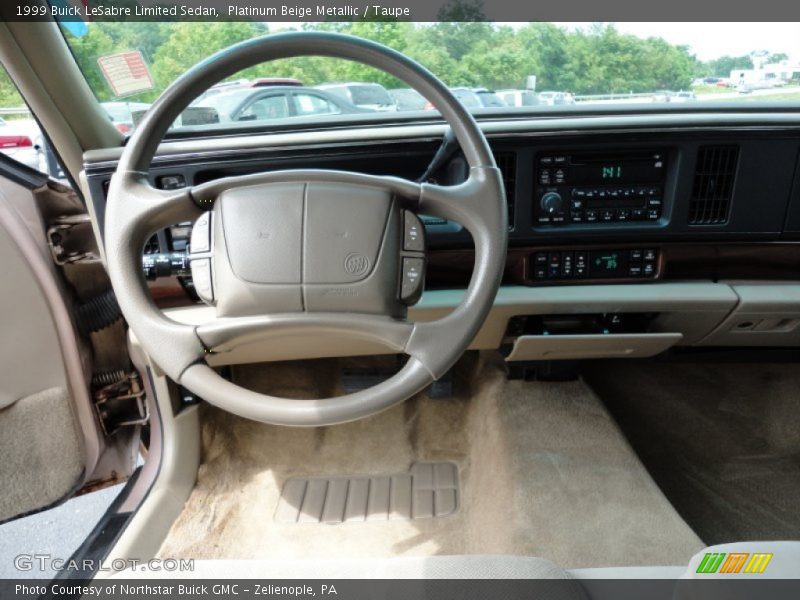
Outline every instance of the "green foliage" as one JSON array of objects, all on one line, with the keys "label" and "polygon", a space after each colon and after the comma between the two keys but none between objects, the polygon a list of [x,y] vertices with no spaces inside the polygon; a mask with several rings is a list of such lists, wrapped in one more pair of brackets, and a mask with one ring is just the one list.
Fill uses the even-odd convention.
[{"label": "green foliage", "polygon": [[17,108],[24,107],[24,103],[16,88],[4,68],[0,67],[0,107],[9,108]]},{"label": "green foliage", "polygon": [[785,53],[777,53],[775,54],[771,54],[766,61],[766,64],[774,64],[782,62],[780,61],[788,60],[789,56]]},{"label": "green foliage", "polygon": [[[483,6],[480,0],[447,4],[443,10],[460,15],[460,20],[425,25],[406,22],[382,22],[371,20],[352,22],[333,21],[319,24],[303,24],[301,28],[341,32],[381,42],[417,60],[452,86],[458,85],[494,88],[522,88],[528,75],[536,75],[538,90],[561,90],[581,94],[644,92],[662,89],[687,89],[693,77],[712,75],[727,76],[734,68],[753,68],[750,56],[724,57],[705,63],[698,61],[685,46],[673,45],[660,38],[644,39],[621,33],[612,25],[596,24],[584,30],[571,30],[548,23],[531,23],[517,29],[483,21]],[[101,100],[110,100],[112,92],[97,67],[97,58],[108,53],[139,48],[150,63],[157,89],[130,99],[149,101],[175,79],[195,64],[227,46],[269,32],[264,24],[251,22],[111,23],[99,22],[90,25],[88,34],[80,38],[65,34],[90,84]],[[390,76],[356,63],[317,57],[304,57],[255,66],[232,77],[294,77],[309,85],[339,81],[374,81],[393,88],[402,85]],[[774,54],[768,61],[775,62],[786,57]],[[0,80],[0,98],[7,93]]]},{"label": "green foliage", "polygon": [[729,56],[723,56],[717,59],[709,61],[702,66],[699,76],[729,77],[732,70],[739,69],[753,69],[754,65],[749,55],[735,57]]}]

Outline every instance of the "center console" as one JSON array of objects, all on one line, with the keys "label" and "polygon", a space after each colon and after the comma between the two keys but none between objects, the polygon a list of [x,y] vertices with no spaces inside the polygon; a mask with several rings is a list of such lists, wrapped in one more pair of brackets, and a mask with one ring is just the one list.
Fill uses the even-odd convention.
[{"label": "center console", "polygon": [[537,161],[534,209],[534,223],[538,225],[592,224],[658,221],[662,215],[666,174],[666,152],[662,150],[634,150],[636,151],[567,153],[547,152],[538,155]]}]

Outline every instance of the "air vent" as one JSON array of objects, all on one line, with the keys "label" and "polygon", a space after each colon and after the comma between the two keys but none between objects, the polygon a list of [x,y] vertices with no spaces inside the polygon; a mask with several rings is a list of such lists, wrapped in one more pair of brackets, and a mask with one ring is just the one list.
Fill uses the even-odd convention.
[{"label": "air vent", "polygon": [[694,225],[714,225],[727,223],[729,216],[729,211],[738,159],[739,150],[738,146],[729,145],[725,146],[704,146],[699,149],[694,177],[692,193],[690,200],[689,216],[688,223]]},{"label": "air vent", "polygon": [[512,152],[496,152],[495,158],[498,168],[501,170],[506,191],[508,210],[508,227],[510,231],[514,228],[515,202],[516,180],[516,153]]}]

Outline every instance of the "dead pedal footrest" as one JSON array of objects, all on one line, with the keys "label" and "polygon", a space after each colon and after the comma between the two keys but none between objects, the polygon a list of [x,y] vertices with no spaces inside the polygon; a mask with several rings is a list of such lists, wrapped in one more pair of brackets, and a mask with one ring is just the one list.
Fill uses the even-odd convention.
[{"label": "dead pedal footrest", "polygon": [[284,522],[337,524],[342,522],[406,520],[443,517],[455,513],[459,506],[459,493],[458,470],[455,464],[447,462],[417,462],[412,465],[408,473],[386,475],[289,478],[284,485],[275,515],[275,521]]}]

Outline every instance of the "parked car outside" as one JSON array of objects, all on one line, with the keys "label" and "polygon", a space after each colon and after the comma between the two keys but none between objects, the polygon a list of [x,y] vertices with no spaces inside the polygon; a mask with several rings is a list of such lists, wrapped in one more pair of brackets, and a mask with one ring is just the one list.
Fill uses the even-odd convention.
[{"label": "parked car outside", "polygon": [[390,95],[396,103],[398,111],[408,111],[431,110],[435,107],[423,96],[418,91],[408,88],[388,89]]},{"label": "parked car outside", "polygon": [[560,105],[568,105],[575,104],[574,96],[570,93],[557,91],[543,91],[538,94],[538,97],[540,104],[553,106]]},{"label": "parked car outside", "polygon": [[115,101],[117,102],[105,102],[101,103],[102,108],[104,109],[117,129],[124,134],[128,134],[133,130],[134,126],[137,121],[134,117],[134,113],[143,113],[147,111],[151,105],[149,103],[137,102]]},{"label": "parked car outside", "polygon": [[524,90],[506,89],[504,90],[499,90],[495,93],[510,107],[525,107],[536,106],[540,104],[539,98],[535,92],[531,90]]},{"label": "parked car outside", "polygon": [[45,173],[48,173],[47,160],[43,137],[36,121],[32,119],[6,120],[0,119],[0,152],[27,166]]},{"label": "parked car outside", "polygon": [[340,97],[319,89],[291,85],[232,89],[194,101],[191,107],[204,107],[213,108],[217,111],[220,123],[271,120],[307,116],[373,112],[357,106]]},{"label": "parked car outside", "polygon": [[277,86],[290,86],[303,87],[303,82],[294,78],[275,77],[271,78],[259,78],[253,79],[241,78],[236,80],[220,82],[211,87],[198,97],[197,100],[223,92],[235,89]]},{"label": "parked car outside", "polygon": [[456,88],[450,88],[454,95],[466,108],[470,109],[481,108],[482,104],[478,94],[468,88],[458,87]]},{"label": "parked car outside", "polygon": [[388,92],[382,85],[374,83],[349,82],[343,83],[324,84],[316,86],[316,89],[322,90],[339,97],[358,107],[380,112],[389,112],[398,110],[396,102]]},{"label": "parked car outside", "polygon": [[674,96],[675,96],[675,92],[668,90],[659,90],[654,92],[652,96],[652,102],[657,103],[668,103],[672,101]]},{"label": "parked car outside", "polygon": [[492,108],[507,107],[508,105],[493,91],[486,89],[476,89],[475,91],[483,107]]},{"label": "parked car outside", "polygon": [[671,97],[670,101],[679,103],[684,102],[693,102],[697,100],[695,92],[691,91],[686,91],[682,90],[677,92]]}]

